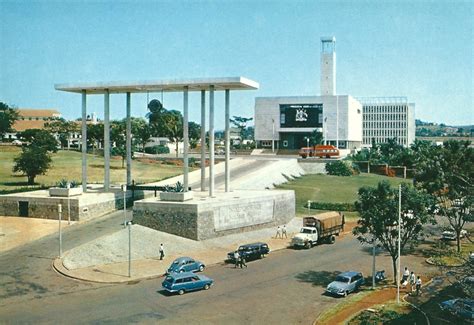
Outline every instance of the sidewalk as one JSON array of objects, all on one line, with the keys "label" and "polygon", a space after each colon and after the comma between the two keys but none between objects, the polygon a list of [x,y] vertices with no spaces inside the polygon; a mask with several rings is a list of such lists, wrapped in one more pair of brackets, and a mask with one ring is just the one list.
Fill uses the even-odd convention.
[{"label": "sidewalk", "polygon": [[[162,276],[175,258],[183,256],[190,256],[204,263],[207,267],[217,264],[224,264],[228,252],[234,251],[240,245],[248,243],[262,241],[268,244],[271,252],[288,247],[293,234],[300,231],[301,223],[301,218],[294,218],[287,224],[288,238],[280,239],[274,238],[277,229],[269,228],[225,236],[202,241],[196,241],[157,231],[137,225],[132,225],[132,248],[131,277],[128,276],[128,229],[123,229],[111,235],[100,238],[94,241],[65,252],[62,258],[58,258],[53,261],[53,266],[59,273],[72,278],[87,281],[105,283],[121,283]],[[165,259],[160,262],[158,250],[160,243],[164,243],[165,251]],[[122,251],[116,248],[123,247]]]}]

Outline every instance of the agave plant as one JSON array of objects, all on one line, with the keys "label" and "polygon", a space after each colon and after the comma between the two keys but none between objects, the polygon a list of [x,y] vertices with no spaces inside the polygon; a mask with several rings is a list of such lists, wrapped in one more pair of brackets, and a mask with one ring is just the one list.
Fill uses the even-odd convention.
[{"label": "agave plant", "polygon": [[184,192],[184,188],[183,184],[178,181],[175,185],[175,186],[170,185],[166,185],[164,189],[164,192]]},{"label": "agave plant", "polygon": [[74,188],[78,186],[79,184],[79,182],[75,180],[68,181],[70,180],[67,179],[61,179],[60,181],[56,183],[56,187],[61,188],[67,188],[69,184],[69,188]]}]

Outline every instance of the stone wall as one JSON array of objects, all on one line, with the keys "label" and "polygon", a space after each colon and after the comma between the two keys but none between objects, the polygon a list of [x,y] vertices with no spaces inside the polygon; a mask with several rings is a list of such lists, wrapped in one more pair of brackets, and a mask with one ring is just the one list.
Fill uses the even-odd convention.
[{"label": "stone wall", "polygon": [[206,200],[195,199],[187,202],[165,202],[154,199],[148,199],[136,202],[133,211],[133,222],[153,229],[196,240],[204,240],[230,234],[238,233],[285,224],[295,216],[295,199],[293,191],[277,190],[279,191],[253,191],[226,193],[223,198],[219,198]]}]

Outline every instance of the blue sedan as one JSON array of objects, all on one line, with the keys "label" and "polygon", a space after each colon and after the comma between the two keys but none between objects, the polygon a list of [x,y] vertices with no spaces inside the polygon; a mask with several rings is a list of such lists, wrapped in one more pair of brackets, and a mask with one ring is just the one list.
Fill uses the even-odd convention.
[{"label": "blue sedan", "polygon": [[207,290],[210,288],[213,283],[213,280],[201,274],[196,274],[192,272],[185,272],[181,273],[173,273],[165,277],[165,279],[162,283],[162,287],[167,291],[171,293],[175,293],[176,292],[180,295],[184,294],[185,292],[198,290],[202,289]]},{"label": "blue sedan", "polygon": [[453,314],[465,319],[474,320],[474,300],[470,299],[460,299],[455,299],[444,301],[439,304],[442,310],[445,310]]},{"label": "blue sedan", "polygon": [[353,271],[345,272],[338,275],[335,280],[328,285],[326,291],[327,293],[336,295],[341,296],[346,296],[350,293],[356,291],[360,286],[364,284],[364,279],[361,273]]},{"label": "blue sedan", "polygon": [[167,271],[167,274],[173,273],[188,272],[193,272],[198,271],[202,272],[206,266],[201,262],[193,259],[189,257],[181,257],[176,259],[175,259],[170,266]]}]

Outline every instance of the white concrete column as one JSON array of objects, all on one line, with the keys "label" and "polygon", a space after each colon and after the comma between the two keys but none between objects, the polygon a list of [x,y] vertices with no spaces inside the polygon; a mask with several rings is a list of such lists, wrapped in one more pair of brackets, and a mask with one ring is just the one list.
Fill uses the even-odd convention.
[{"label": "white concrete column", "polygon": [[206,157],[205,153],[206,151],[206,119],[205,98],[205,90],[201,90],[201,191],[205,191],[205,179],[206,173],[205,174],[206,163],[205,165]]},{"label": "white concrete column", "polygon": [[127,167],[126,175],[126,179],[127,185],[131,184],[132,180],[131,171],[132,158],[131,160],[132,154],[132,147],[131,143],[132,139],[131,128],[131,93],[127,91],[126,96],[126,169]]},{"label": "white concrete column", "polygon": [[188,178],[189,170],[188,149],[189,145],[188,116],[188,97],[189,87],[185,85],[183,93],[183,140],[184,144],[183,157],[183,174],[184,182],[183,180],[184,191],[187,192],[189,185],[189,176]]},{"label": "white concrete column", "polygon": [[230,190],[230,125],[229,127],[230,113],[229,103],[230,97],[230,90],[226,88],[225,93],[225,192],[229,192]]},{"label": "white concrete column", "polygon": [[87,126],[86,122],[87,116],[87,110],[86,91],[82,89],[82,126],[81,124],[82,130],[81,140],[82,162],[82,183],[83,193],[87,192]]},{"label": "white concrete column", "polygon": [[109,90],[106,90],[104,97],[104,155],[104,190],[109,192],[110,180],[110,115],[110,95]]},{"label": "white concrete column", "polygon": [[210,87],[210,91],[209,96],[210,94],[209,113],[209,154],[210,158],[209,167],[209,196],[213,198],[214,192],[214,149],[215,151],[214,144],[214,87],[212,84]]}]

